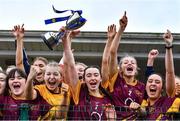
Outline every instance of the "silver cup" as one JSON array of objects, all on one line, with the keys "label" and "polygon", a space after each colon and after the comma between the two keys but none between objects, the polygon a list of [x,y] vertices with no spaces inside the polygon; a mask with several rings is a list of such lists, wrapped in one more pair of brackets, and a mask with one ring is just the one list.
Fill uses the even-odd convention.
[{"label": "silver cup", "polygon": [[[48,32],[43,35],[42,36],[43,39],[45,44],[47,45],[50,50],[54,50],[52,49],[55,48],[58,44],[59,46],[59,41],[64,35],[66,31],[64,32],[57,32],[59,33]],[[66,30],[74,30],[79,28],[85,24],[86,20],[86,19],[81,16],[80,16],[78,12],[76,12],[70,17],[69,18],[66,22],[66,27],[65,25]]]},{"label": "silver cup", "polygon": [[52,32],[49,32],[45,33],[45,34],[41,36],[45,44],[47,45],[50,50],[54,50],[52,49],[57,46],[58,44],[59,46],[59,42],[60,38],[62,38],[64,34],[64,32],[60,32],[56,33]]}]

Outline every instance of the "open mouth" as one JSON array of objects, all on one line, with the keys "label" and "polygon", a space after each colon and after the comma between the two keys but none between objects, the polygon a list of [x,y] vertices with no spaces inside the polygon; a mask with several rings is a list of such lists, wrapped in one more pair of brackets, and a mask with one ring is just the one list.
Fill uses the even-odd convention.
[{"label": "open mouth", "polygon": [[37,74],[36,77],[37,80],[41,80],[43,77],[43,73],[41,72]]},{"label": "open mouth", "polygon": [[156,89],[150,89],[150,92],[156,92]]},{"label": "open mouth", "polygon": [[154,87],[150,87],[149,92],[150,90],[150,94],[154,95],[156,92],[158,90]]},{"label": "open mouth", "polygon": [[94,86],[98,83],[94,82],[91,82],[90,85],[92,86]]},{"label": "open mouth", "polygon": [[79,76],[79,80],[83,79],[83,77],[81,76]]},{"label": "open mouth", "polygon": [[133,71],[133,68],[132,67],[128,67],[127,70],[128,71]]},{"label": "open mouth", "polygon": [[54,86],[56,83],[56,81],[48,81],[48,83],[50,86]]},{"label": "open mouth", "polygon": [[96,82],[91,82],[89,83],[91,87],[91,88],[95,88],[97,84]]},{"label": "open mouth", "polygon": [[36,75],[39,76],[40,76],[44,73],[41,72]]},{"label": "open mouth", "polygon": [[14,85],[13,83],[13,88],[15,89],[19,89],[20,88],[20,84],[19,83],[15,83]]}]

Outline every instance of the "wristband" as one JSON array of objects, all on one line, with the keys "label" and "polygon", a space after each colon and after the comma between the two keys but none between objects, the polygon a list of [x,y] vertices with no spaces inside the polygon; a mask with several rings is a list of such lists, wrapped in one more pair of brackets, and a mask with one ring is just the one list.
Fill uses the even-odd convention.
[{"label": "wristband", "polygon": [[173,48],[173,45],[169,46],[166,45],[165,47],[166,49],[170,49]]}]

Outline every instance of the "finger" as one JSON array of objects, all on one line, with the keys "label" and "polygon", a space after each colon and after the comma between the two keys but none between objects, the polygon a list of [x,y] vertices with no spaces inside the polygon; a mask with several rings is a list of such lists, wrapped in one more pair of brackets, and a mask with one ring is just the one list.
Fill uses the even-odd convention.
[{"label": "finger", "polygon": [[126,10],[124,13],[124,16],[126,16]]},{"label": "finger", "polygon": [[110,30],[110,26],[108,26],[108,33]]},{"label": "finger", "polygon": [[18,29],[20,29],[20,25],[18,25]]},{"label": "finger", "polygon": [[60,29],[60,31],[64,32],[65,31],[65,27],[63,25]]},{"label": "finger", "polygon": [[24,28],[22,28],[22,32],[24,32]]},{"label": "finger", "polygon": [[15,25],[14,28],[14,30],[17,30],[17,25]]},{"label": "finger", "polygon": [[171,31],[167,29],[167,33],[171,34]]},{"label": "finger", "polygon": [[113,29],[114,27],[114,31],[116,31],[116,25],[114,25]]},{"label": "finger", "polygon": [[22,29],[24,26],[24,22],[21,27]]},{"label": "finger", "polygon": [[110,26],[110,31],[114,30],[113,29],[113,25]]}]

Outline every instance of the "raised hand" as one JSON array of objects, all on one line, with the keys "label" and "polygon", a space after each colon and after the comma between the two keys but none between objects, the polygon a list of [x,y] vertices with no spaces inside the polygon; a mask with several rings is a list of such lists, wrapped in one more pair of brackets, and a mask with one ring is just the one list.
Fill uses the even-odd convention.
[{"label": "raised hand", "polygon": [[73,30],[68,32],[68,36],[67,37],[71,39],[77,36],[80,32],[79,30]]},{"label": "raised hand", "polygon": [[148,57],[150,59],[155,59],[159,54],[158,50],[157,49],[153,49],[149,52]]},{"label": "raised hand", "polygon": [[127,25],[128,21],[128,19],[126,15],[126,11],[125,11],[123,16],[119,21],[119,22],[121,29],[122,33],[124,31]]},{"label": "raised hand", "polygon": [[156,49],[152,49],[149,53],[148,55],[147,66],[153,66],[154,65],[154,61],[155,59],[159,54],[158,50]]},{"label": "raised hand", "polygon": [[116,33],[116,26],[117,25],[113,24],[109,26],[108,27],[107,36],[109,39],[113,39]]},{"label": "raised hand", "polygon": [[78,35],[80,32],[79,30],[75,30],[69,31],[71,30],[65,30],[67,29],[63,26],[64,27],[61,27],[59,31],[62,32],[64,32],[64,36],[61,38],[63,42],[69,40],[70,40]]},{"label": "raised hand", "polygon": [[14,37],[15,35],[16,40],[20,40],[23,39],[24,35],[24,24],[21,25],[23,26],[17,25],[16,24],[12,30]]},{"label": "raised hand", "polygon": [[40,68],[36,66],[32,65],[30,71],[29,76],[28,74],[28,79],[31,80],[35,79],[36,76],[39,72],[40,74]]},{"label": "raised hand", "polygon": [[166,46],[171,46],[173,41],[173,37],[170,31],[168,29],[167,31],[163,36],[164,41],[166,42]]}]

